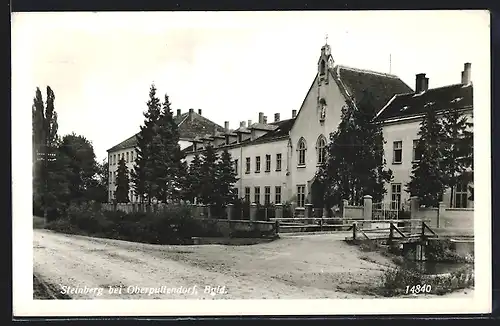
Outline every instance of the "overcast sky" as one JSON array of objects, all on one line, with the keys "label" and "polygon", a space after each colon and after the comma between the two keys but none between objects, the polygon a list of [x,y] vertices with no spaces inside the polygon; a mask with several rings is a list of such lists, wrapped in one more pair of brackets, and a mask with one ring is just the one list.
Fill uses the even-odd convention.
[{"label": "overcast sky", "polygon": [[282,119],[289,118],[293,109],[299,109],[316,73],[319,54],[327,33],[335,63],[388,73],[392,56],[391,72],[401,77],[413,89],[416,73],[427,73],[430,88],[459,82],[464,62],[472,62],[472,81],[478,70],[489,69],[488,27],[489,17],[485,12],[459,11],[393,12],[231,12],[205,13],[201,12],[149,13],[15,13],[12,18],[13,110],[25,110],[28,120],[36,87],[41,87],[44,97],[47,84],[54,90],[56,98],[55,106],[59,116],[59,134],[78,133],[92,141],[97,158],[101,160],[106,157],[106,150],[137,132],[142,122],[150,85],[154,81],[161,97],[168,92],[174,110],[202,109],[205,116],[222,126],[227,119],[231,128],[237,128],[239,121],[251,119],[256,121],[261,110],[272,122],[274,113],[280,112]]}]

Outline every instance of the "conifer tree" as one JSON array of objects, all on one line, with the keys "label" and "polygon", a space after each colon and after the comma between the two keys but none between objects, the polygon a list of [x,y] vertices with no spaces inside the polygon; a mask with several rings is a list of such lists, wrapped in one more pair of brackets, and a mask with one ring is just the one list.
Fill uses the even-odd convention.
[{"label": "conifer tree", "polygon": [[158,145],[154,147],[153,159],[155,170],[156,179],[159,186],[158,190],[159,198],[164,202],[169,199],[180,199],[182,189],[184,182],[183,178],[185,174],[185,170],[186,166],[183,162],[184,156],[179,144],[179,133],[177,124],[174,120],[168,95],[166,93],[162,105],[161,113],[158,122],[158,133],[157,135]]},{"label": "conifer tree", "polygon": [[420,124],[420,129],[418,133],[419,139],[416,150],[421,153],[421,160],[413,163],[410,182],[406,183],[406,190],[412,196],[417,196],[421,204],[427,207],[437,207],[445,189],[445,179],[441,162],[443,155],[442,141],[444,137],[443,128],[434,109],[430,105],[427,109],[424,117]]},{"label": "conifer tree", "polygon": [[468,121],[467,116],[457,109],[449,109],[443,114],[442,123],[444,136],[442,144],[443,151],[442,168],[444,175],[444,182],[446,186],[450,188],[451,192],[450,201],[450,207],[454,206],[454,192],[457,185],[462,182],[468,182],[467,178],[468,176],[467,172],[472,168],[473,160],[473,144],[472,123]]},{"label": "conifer tree", "polygon": [[218,179],[217,162],[218,158],[216,153],[212,145],[207,145],[203,153],[203,161],[201,167],[201,177],[200,198],[202,202],[207,205],[215,205],[218,201],[221,195],[217,193],[217,177]]},{"label": "conifer tree", "polygon": [[203,162],[201,157],[197,151],[194,155],[192,160],[188,168],[188,171],[186,179],[186,183],[187,187],[186,196],[188,199],[194,202],[195,198],[199,198],[197,199],[200,200],[201,193],[202,175],[201,167]]},{"label": "conifer tree", "polygon": [[232,159],[230,154],[227,149],[224,149],[217,164],[217,186],[218,188],[217,193],[220,195],[221,205],[226,205],[230,203],[236,199],[236,195],[234,189],[234,185],[237,180],[237,175],[234,168],[234,162]]},{"label": "conifer tree", "polygon": [[158,136],[158,123],[161,113],[161,106],[159,98],[156,95],[156,87],[152,83],[149,93],[149,99],[147,103],[147,109],[144,113],[144,125],[140,127],[140,132],[136,136],[137,140],[136,151],[137,155],[136,157],[134,170],[132,176],[135,192],[142,202],[146,199],[150,205],[152,200],[157,194],[158,190],[158,186],[155,173],[153,159],[153,154],[161,142]]},{"label": "conifer tree", "polygon": [[129,203],[129,173],[124,159],[120,158],[118,165],[116,181],[116,191],[115,196],[116,202],[121,203]]},{"label": "conifer tree", "polygon": [[375,114],[375,108],[372,104],[372,95],[366,91],[357,103],[343,108],[339,125],[336,131],[330,134],[330,140],[327,146],[327,156],[326,163],[319,170],[316,176],[318,181],[324,185],[325,195],[325,202],[326,206],[340,205],[343,199],[347,199],[352,204],[361,204],[364,195],[371,195],[375,201],[381,201],[386,191],[384,184],[392,179],[392,171],[386,169],[383,147],[384,141],[381,126],[373,122]]}]

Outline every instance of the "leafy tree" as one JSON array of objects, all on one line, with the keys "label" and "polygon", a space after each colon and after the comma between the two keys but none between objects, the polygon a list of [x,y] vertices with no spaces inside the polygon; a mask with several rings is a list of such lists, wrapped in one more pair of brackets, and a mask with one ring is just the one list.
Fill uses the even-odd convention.
[{"label": "leafy tree", "polygon": [[203,161],[201,165],[201,177],[200,198],[203,203],[209,205],[214,205],[218,203],[219,198],[220,194],[217,193],[217,183],[218,175],[217,162],[218,158],[216,153],[212,145],[207,145],[203,153]]},{"label": "leafy tree", "polygon": [[103,203],[108,201],[108,194],[109,186],[108,188],[109,178],[109,167],[108,163],[106,159],[101,162],[96,162],[96,173],[90,183],[88,194],[88,199],[99,203]]},{"label": "leafy tree", "polygon": [[157,123],[161,114],[161,106],[160,101],[156,95],[156,88],[154,84],[150,86],[149,99],[147,103],[147,111],[144,112],[144,125],[140,127],[140,131],[137,136],[136,157],[134,170],[132,174],[132,178],[134,186],[134,191],[143,203],[145,199],[150,203],[157,193],[158,189],[154,171],[154,164],[152,161],[152,153],[154,153],[154,148],[160,145],[161,141],[158,137],[157,128]]},{"label": "leafy tree", "polygon": [[371,195],[375,201],[381,201],[386,191],[384,184],[392,179],[392,171],[386,169],[383,146],[384,140],[381,126],[372,121],[377,109],[372,105],[373,101],[371,93],[366,90],[356,105],[350,105],[342,109],[341,120],[337,130],[330,134],[330,141],[327,147],[327,157],[326,162],[318,171],[316,177],[318,182],[322,183],[325,194],[325,202],[326,206],[340,205],[343,199],[347,199],[351,204],[361,204],[364,195]]},{"label": "leafy tree", "polygon": [[46,92],[47,94],[45,107],[41,92],[38,87],[36,90],[32,108],[32,130],[33,152],[33,202],[35,210],[42,210],[44,217],[47,217],[49,210],[54,211],[56,206],[54,201],[59,193],[65,193],[65,187],[66,183],[60,182],[59,178],[55,173],[58,166],[53,162],[57,157],[57,146],[58,138],[57,133],[58,129],[57,114],[54,107],[55,95],[51,88],[47,85]]},{"label": "leafy tree", "polygon": [[473,142],[472,123],[468,122],[467,116],[460,111],[455,109],[451,109],[444,112],[443,116],[441,120],[443,127],[443,132],[444,136],[442,144],[442,150],[443,157],[441,166],[444,176],[444,182],[446,186],[450,188],[451,192],[450,201],[450,207],[453,207],[454,195],[455,187],[461,182],[467,182],[467,173],[472,168],[473,160]]},{"label": "leafy tree", "polygon": [[115,199],[116,197],[116,202],[121,203],[129,203],[129,175],[127,167],[123,157],[119,160],[118,165],[116,183],[117,184],[116,188]]},{"label": "leafy tree", "polygon": [[91,193],[96,184],[96,175],[98,170],[93,147],[90,141],[83,136],[72,133],[63,137],[58,147],[61,153],[66,156],[67,168],[65,172],[69,182],[69,194],[65,201],[78,203],[81,203],[90,200],[92,196]]},{"label": "leafy tree", "polygon": [[444,138],[443,127],[434,109],[429,106],[423,119],[420,124],[419,139],[416,150],[421,153],[421,160],[413,163],[410,182],[406,183],[406,190],[412,196],[417,196],[421,204],[427,207],[434,207],[438,205],[445,188],[445,177],[442,168],[441,161],[443,157],[443,150],[442,141]]},{"label": "leafy tree", "polygon": [[217,185],[218,189],[217,192],[220,196],[222,206],[232,202],[236,199],[236,193],[235,195],[234,185],[238,179],[234,167],[234,162],[232,159],[230,154],[227,149],[224,149],[217,164]]}]

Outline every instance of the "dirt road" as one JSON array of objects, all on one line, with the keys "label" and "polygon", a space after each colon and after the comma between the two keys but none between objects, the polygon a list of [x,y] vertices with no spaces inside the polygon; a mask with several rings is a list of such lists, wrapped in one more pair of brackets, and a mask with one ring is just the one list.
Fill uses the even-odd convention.
[{"label": "dirt road", "polygon": [[388,259],[371,252],[369,261],[361,259],[365,253],[327,234],[304,237],[288,237],[269,243],[247,246],[197,245],[187,246],[161,246],[54,233],[47,230],[34,230],[34,273],[62,294],[77,299],[129,299],[149,298],[174,299],[178,298],[195,299],[263,299],[294,298],[369,298],[365,295],[352,294],[352,287],[378,280],[384,267],[392,264]]}]

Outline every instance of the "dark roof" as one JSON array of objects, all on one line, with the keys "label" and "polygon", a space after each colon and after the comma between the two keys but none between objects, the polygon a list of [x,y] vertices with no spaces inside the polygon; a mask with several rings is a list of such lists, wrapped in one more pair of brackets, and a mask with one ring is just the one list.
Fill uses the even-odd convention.
[{"label": "dark roof", "polygon": [[[204,136],[207,134],[212,134],[215,129],[220,132],[224,132],[224,128],[208,119],[202,116],[195,112],[191,112],[192,116],[190,117],[188,112],[179,115],[174,116],[174,121],[178,124],[179,128],[179,132],[180,138],[188,139],[192,139],[198,136]],[[124,149],[136,146],[137,142],[136,136],[139,134],[136,134],[107,150],[109,151],[115,151],[120,149]]]},{"label": "dark roof", "polygon": [[340,82],[340,83],[344,85],[350,96],[350,98],[356,101],[361,99],[365,90],[369,90],[372,95],[373,106],[379,110],[396,94],[414,92],[411,88],[397,76],[368,70],[365,70],[338,65],[334,70],[334,73]]},{"label": "dark roof", "polygon": [[[275,122],[270,123],[267,125],[278,126],[275,130],[270,131],[258,138],[253,140],[249,139],[244,140],[241,142],[234,142],[228,145],[219,147],[219,148],[224,147],[229,147],[243,145],[249,145],[267,142],[269,142],[288,136],[290,131],[293,126],[295,119],[294,118]],[[184,152],[190,152],[193,150],[193,146],[191,145],[184,149]]]},{"label": "dark roof", "polygon": [[426,108],[430,105],[438,111],[449,109],[461,109],[473,106],[473,89],[472,84],[456,84],[437,88],[430,89],[420,94],[411,93],[403,94],[399,94],[395,96],[379,111],[375,119],[377,121],[382,121],[393,118],[397,118],[413,116],[417,116],[423,114]]}]

